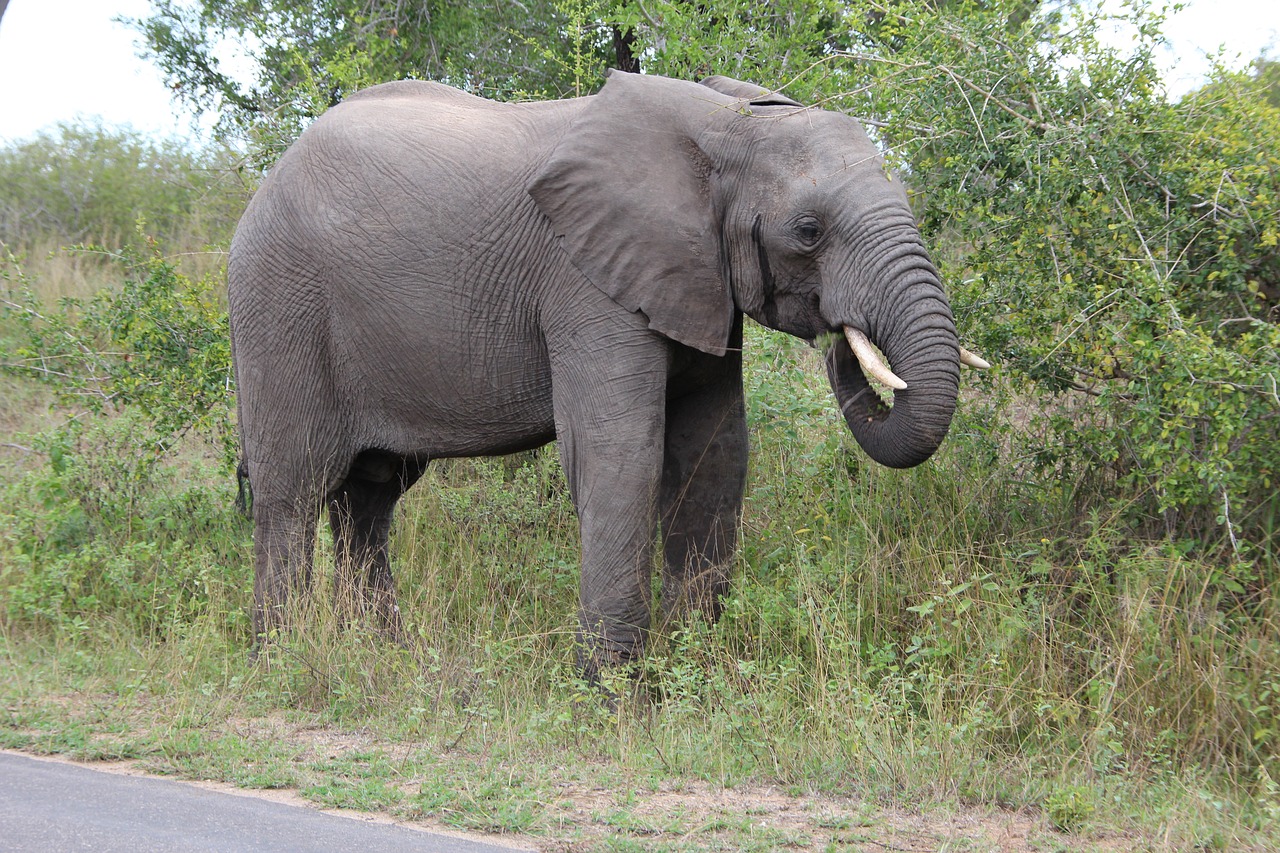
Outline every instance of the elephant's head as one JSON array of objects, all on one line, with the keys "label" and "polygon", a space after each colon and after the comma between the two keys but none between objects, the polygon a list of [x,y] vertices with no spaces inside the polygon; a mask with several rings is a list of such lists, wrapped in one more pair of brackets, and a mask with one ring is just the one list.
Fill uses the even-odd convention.
[{"label": "elephant's head", "polygon": [[[872,458],[892,467],[909,467],[928,459],[944,439],[956,404],[961,352],[948,302],[918,232],[902,186],[888,174],[884,162],[858,122],[845,115],[802,105],[738,81],[714,77],[701,84],[614,72],[559,145],[530,190],[584,274],[622,305],[645,314],[654,330],[711,354],[725,353],[737,308],[765,325],[811,340],[832,331],[838,335],[827,356],[828,375],[851,432]],[[868,384],[863,367],[896,389],[891,409]],[[867,342],[876,344],[893,366],[890,373]]]}]

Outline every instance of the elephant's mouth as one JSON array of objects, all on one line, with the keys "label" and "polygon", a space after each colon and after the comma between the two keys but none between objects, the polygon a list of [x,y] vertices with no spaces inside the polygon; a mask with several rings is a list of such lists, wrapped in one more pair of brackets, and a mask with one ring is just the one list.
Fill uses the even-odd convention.
[{"label": "elephant's mouth", "polygon": [[[920,464],[934,453],[946,435],[955,406],[960,362],[974,366],[986,363],[959,347],[953,333],[932,335],[932,341],[911,351],[889,343],[888,357],[901,359],[900,376],[891,369],[864,331],[847,324],[826,352],[826,368],[842,415],[856,440],[873,459],[889,467],[904,468]],[[889,388],[893,391],[892,406],[877,393],[877,387]]]}]

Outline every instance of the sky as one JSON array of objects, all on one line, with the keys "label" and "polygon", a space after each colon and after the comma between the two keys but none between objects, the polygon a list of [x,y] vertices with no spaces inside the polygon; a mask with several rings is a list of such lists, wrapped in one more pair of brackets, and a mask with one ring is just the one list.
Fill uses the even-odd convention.
[{"label": "sky", "polygon": [[[0,26],[0,145],[29,137],[62,121],[101,119],[106,125],[128,127],[150,134],[198,139],[203,131],[192,124],[191,116],[174,104],[158,70],[137,55],[136,33],[113,18],[146,16],[150,8],[147,0],[10,0]],[[1229,66],[1242,67],[1265,50],[1280,58],[1280,0],[1185,0],[1186,9],[1171,16],[1165,31],[1172,45],[1163,58],[1170,93],[1179,94],[1197,86],[1208,69],[1205,53],[1225,48]]]}]

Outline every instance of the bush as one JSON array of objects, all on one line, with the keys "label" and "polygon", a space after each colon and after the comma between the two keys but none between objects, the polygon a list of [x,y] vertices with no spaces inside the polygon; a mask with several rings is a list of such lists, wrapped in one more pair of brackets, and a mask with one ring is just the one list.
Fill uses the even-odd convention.
[{"label": "bush", "polygon": [[236,456],[238,441],[232,428],[233,392],[228,321],[218,286],[212,278],[193,282],[157,253],[142,259],[128,251],[109,256],[126,270],[127,276],[119,290],[103,290],[88,300],[66,297],[53,307],[45,306],[15,260],[0,275],[5,284],[0,320],[13,342],[0,344],[0,372],[41,382],[54,391],[60,403],[77,413],[120,413],[134,408],[149,419],[148,436],[153,440],[156,453],[161,456],[191,431],[215,442],[229,468]]},{"label": "bush", "polygon": [[1111,19],[1072,7],[1018,21],[1019,0],[999,0],[957,10],[913,3],[891,4],[863,65],[868,79],[865,107],[889,119],[880,132],[917,192],[927,240],[938,247],[966,335],[999,364],[1002,377],[1029,391],[1028,409],[1049,413],[1033,461],[1042,483],[1076,483],[1082,510],[1107,499],[1134,532],[1224,548],[1231,557],[1250,559],[1267,546],[1280,473],[1280,327],[1276,222],[1280,219],[1280,170],[1275,169],[1280,115],[1261,76],[1219,72],[1216,83],[1177,102],[1164,97],[1154,59],[1163,20],[1137,3],[1119,14],[1137,36],[1131,54],[1109,47],[1101,36]]},{"label": "bush", "polygon": [[[150,421],[133,410],[117,417],[73,424],[38,441],[39,448],[48,455],[49,465],[17,476],[3,488],[0,519],[8,533],[0,543],[0,601],[10,624],[72,629],[103,617],[128,624],[142,636],[160,640],[168,630],[191,623],[214,605],[225,607],[249,586],[248,525],[235,511],[226,478],[212,478],[200,467],[180,468],[159,453]],[[247,629],[246,619],[220,612],[226,630]]]},{"label": "bush", "polygon": [[[229,473],[238,446],[232,425],[231,367],[226,313],[212,280],[192,281],[157,254],[141,260],[130,251],[107,256],[127,276],[117,288],[103,290],[88,299],[66,298],[47,306],[14,260],[1,273],[5,286],[0,314],[0,373],[47,386],[63,417],[31,442],[48,463],[16,474],[4,488],[2,521],[9,534],[0,544],[0,602],[11,623],[68,628],[102,616],[122,621],[153,637],[226,604],[249,571],[246,522],[234,514]],[[244,620],[233,617],[225,623],[233,628]]]},{"label": "bush", "polygon": [[53,240],[62,245],[88,243],[115,245],[136,237],[139,220],[146,220],[146,231],[164,242],[227,242],[248,194],[236,166],[239,157],[228,149],[193,150],[181,141],[155,141],[129,130],[113,130],[100,125],[64,124],[0,150],[0,245],[14,252],[29,249],[42,241]]}]

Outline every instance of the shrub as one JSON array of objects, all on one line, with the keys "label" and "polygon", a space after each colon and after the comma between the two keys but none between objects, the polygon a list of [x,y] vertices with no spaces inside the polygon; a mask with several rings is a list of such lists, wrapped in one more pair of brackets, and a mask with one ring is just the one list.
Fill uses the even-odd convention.
[{"label": "shrub", "polygon": [[[143,636],[155,638],[206,613],[211,605],[223,606],[248,587],[247,524],[235,511],[226,478],[210,478],[200,466],[180,468],[160,454],[150,422],[134,410],[117,417],[72,424],[36,442],[48,456],[49,465],[19,475],[4,487],[0,519],[8,533],[0,543],[0,599],[6,619],[13,624],[73,629],[95,619],[108,618],[129,624]],[[225,629],[248,628],[233,614],[222,614]]]},{"label": "shrub", "polygon": [[115,130],[98,125],[66,124],[0,150],[0,244],[12,251],[28,249],[43,240],[52,239],[63,245],[94,242],[111,245],[135,238],[139,220],[145,220],[147,232],[166,244],[180,240],[214,243],[228,240],[248,193],[235,167],[238,157],[228,149],[195,150],[178,141],[155,141],[129,130]]},{"label": "shrub", "polygon": [[157,453],[164,453],[191,431],[217,443],[228,466],[235,459],[237,442],[232,426],[232,375],[227,314],[214,278],[192,281],[157,253],[142,259],[128,251],[109,256],[124,268],[127,276],[119,290],[103,290],[88,300],[66,297],[53,307],[45,306],[14,260],[0,275],[7,284],[0,307],[0,321],[10,330],[12,342],[0,346],[0,372],[37,381],[51,387],[60,402],[74,412],[117,413],[133,408],[146,415]]},{"label": "shrub", "polygon": [[[48,463],[17,474],[4,488],[2,521],[9,533],[0,544],[0,602],[9,621],[63,628],[106,616],[124,621],[151,637],[201,615],[215,602],[224,604],[247,575],[247,524],[234,514],[229,473],[238,446],[232,426],[231,368],[226,313],[212,280],[192,281],[157,254],[141,260],[130,251],[108,256],[126,274],[123,283],[86,299],[67,298],[46,306],[14,260],[2,273],[5,286],[0,314],[0,372],[49,387],[63,418],[32,441]],[[232,616],[225,624],[233,628],[243,621]]]}]

